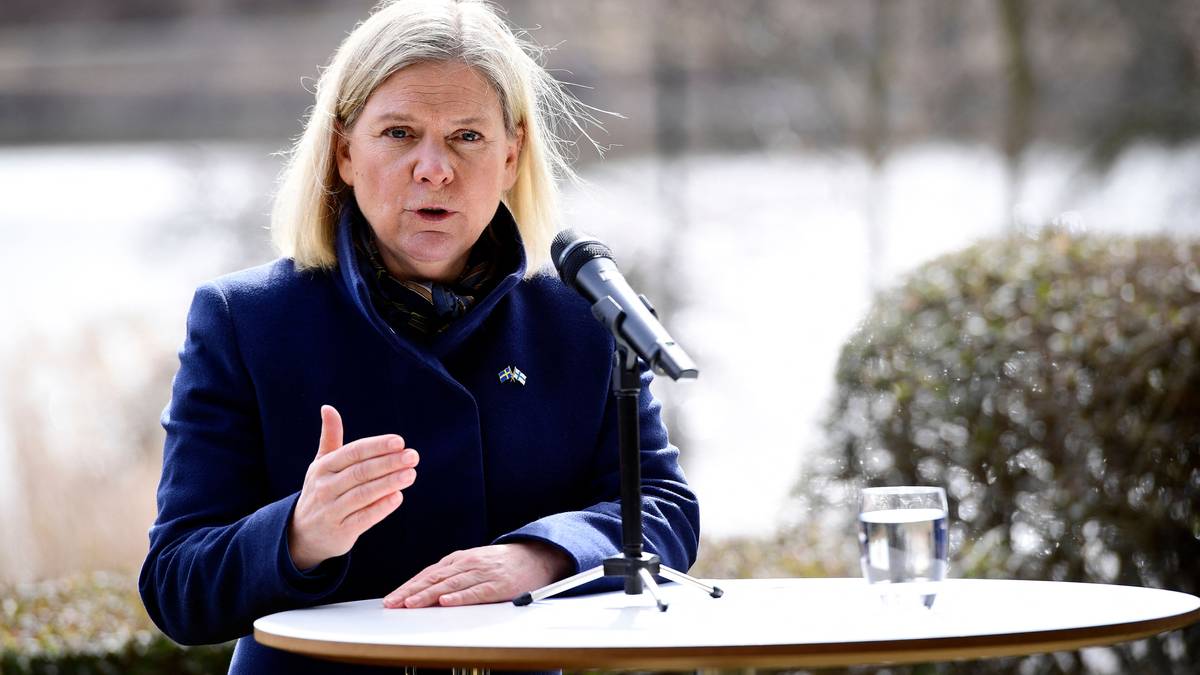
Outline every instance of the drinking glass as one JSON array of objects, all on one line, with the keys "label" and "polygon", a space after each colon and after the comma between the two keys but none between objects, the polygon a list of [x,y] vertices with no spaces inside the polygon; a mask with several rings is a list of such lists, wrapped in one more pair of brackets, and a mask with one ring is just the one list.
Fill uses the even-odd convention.
[{"label": "drinking glass", "polygon": [[948,568],[948,549],[947,504],[944,490],[939,487],[902,486],[866,488],[862,491],[859,512],[860,559],[864,578],[878,590],[886,603],[902,606],[931,607]]}]

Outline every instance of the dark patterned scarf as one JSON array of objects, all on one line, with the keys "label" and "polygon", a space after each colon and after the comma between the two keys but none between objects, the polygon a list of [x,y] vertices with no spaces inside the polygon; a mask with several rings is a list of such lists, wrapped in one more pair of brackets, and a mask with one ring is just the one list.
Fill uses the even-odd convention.
[{"label": "dark patterned scarf", "polygon": [[373,304],[387,323],[395,330],[426,339],[443,331],[481,299],[516,265],[515,248],[519,244],[515,236],[516,228],[506,207],[502,206],[469,252],[467,263],[457,279],[451,284],[430,281],[402,280],[395,277],[385,267],[373,232],[355,205],[347,205],[355,211],[352,220],[356,257],[360,272],[367,282]]}]

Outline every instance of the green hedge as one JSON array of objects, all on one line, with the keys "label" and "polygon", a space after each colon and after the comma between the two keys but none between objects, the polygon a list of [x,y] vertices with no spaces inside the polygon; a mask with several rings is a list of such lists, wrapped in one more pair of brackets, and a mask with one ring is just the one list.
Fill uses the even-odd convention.
[{"label": "green hedge", "polygon": [[0,675],[145,675],[175,673],[194,675],[223,674],[227,672],[233,648],[232,644],[184,648],[171,641],[155,628],[145,612],[136,590],[136,579],[128,575],[93,573],[59,580],[33,583],[0,585]]},{"label": "green hedge", "polygon": [[[936,484],[945,486],[950,497],[952,561],[955,575],[1121,583],[1200,593],[1200,243],[1163,237],[1121,238],[1048,231],[1032,237],[1019,236],[984,242],[925,265],[880,297],[839,357],[834,406],[828,424],[829,446],[810,467],[799,488],[809,508],[837,508],[852,514],[854,485]],[[1200,626],[1116,650],[1120,672],[1192,673],[1200,658]],[[1020,672],[1082,672],[1086,666],[1076,654],[1037,658]],[[973,663],[968,672],[1018,669],[1011,660],[1002,664]]]}]

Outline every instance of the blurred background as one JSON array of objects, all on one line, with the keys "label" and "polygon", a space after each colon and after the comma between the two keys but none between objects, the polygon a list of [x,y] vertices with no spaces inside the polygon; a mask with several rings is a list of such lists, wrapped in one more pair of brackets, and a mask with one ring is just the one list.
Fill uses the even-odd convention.
[{"label": "blurred background", "polygon": [[[914,481],[947,485],[951,498],[953,575],[1112,581],[1198,592],[1200,535],[1200,317],[1200,5],[1191,0],[593,0],[502,0],[509,21],[546,49],[543,60],[605,123],[576,144],[583,185],[569,187],[565,224],[604,238],[702,368],[698,382],[655,384],[702,509],[705,539],[696,573],[716,576],[857,575],[854,488]],[[280,155],[300,131],[315,79],[338,43],[376,4],[368,0],[6,0],[0,6],[0,476],[0,586],[7,598],[42,597],[80,584],[122,589],[145,553],[161,457],[160,412],[167,401],[192,290],[207,278],[272,259],[266,226]],[[1126,647],[974,664],[1004,672],[1187,672],[1200,658],[1200,633],[1195,630]],[[71,640],[47,646],[29,637],[30,617],[14,602],[3,607],[0,650],[70,650]],[[144,646],[154,639],[136,616],[128,638]]]}]

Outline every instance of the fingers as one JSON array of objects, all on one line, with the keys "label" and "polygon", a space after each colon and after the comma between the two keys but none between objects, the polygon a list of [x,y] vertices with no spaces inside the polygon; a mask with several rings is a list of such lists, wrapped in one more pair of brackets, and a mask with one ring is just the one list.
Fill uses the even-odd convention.
[{"label": "fingers", "polygon": [[425,569],[384,598],[384,606],[390,608],[412,608],[436,605],[449,606],[505,601],[521,593],[544,586],[563,577],[573,565],[568,555],[556,546],[543,542],[531,541],[480,547],[453,553]]},{"label": "fingers", "polygon": [[442,604],[448,596],[460,593],[471,593],[478,596],[484,591],[480,587],[488,583],[477,570],[466,570],[405,598],[404,606],[408,608],[416,608]]},{"label": "fingers", "polygon": [[453,559],[457,552],[444,558],[439,562],[427,567],[384,598],[384,605],[390,607],[399,607],[405,605],[405,600],[414,595],[423,591],[431,586],[457,574],[458,570],[454,567]]},{"label": "fingers", "polygon": [[[335,474],[330,478],[332,494],[339,499],[356,488],[366,486],[393,473],[407,471],[415,475],[413,468],[419,463],[419,457],[414,449],[406,449],[399,452],[388,452],[354,464]],[[402,486],[403,487],[411,486],[411,481]]]},{"label": "fingers", "polygon": [[[321,409],[322,427],[317,455],[318,459],[333,454],[332,458],[326,462],[325,467],[328,471],[338,472],[355,463],[389,452],[397,452],[404,449],[405,445],[402,437],[392,434],[363,438],[348,444],[344,444],[344,428],[340,414],[332,405],[323,405]],[[332,452],[344,447],[345,451],[337,453]]]},{"label": "fingers", "polygon": [[405,449],[404,438],[394,434],[385,435],[362,438],[342,446],[340,451],[328,454],[322,458],[323,467],[326,471],[339,472],[357,463],[388,453],[400,452]]},{"label": "fingers", "polygon": [[398,508],[404,499],[400,491],[390,491],[367,506],[352,513],[345,518],[343,523],[357,532],[364,532],[380,522]]},{"label": "fingers", "polygon": [[429,575],[423,573],[389,595],[384,600],[385,607],[397,607],[416,608],[437,605],[448,595],[465,592],[488,582],[477,570],[461,570],[441,569]]},{"label": "fingers", "polygon": [[344,428],[340,414],[333,406],[325,405],[321,407],[321,431],[316,458],[309,465],[299,497],[289,523],[288,536],[293,562],[306,568],[350,550],[360,535],[381,521],[398,508],[403,500],[400,490],[410,487],[416,480],[415,468],[420,456],[406,445],[400,436],[393,434],[364,438],[344,445]]},{"label": "fingers", "polygon": [[332,527],[348,528],[356,537],[400,505],[400,501],[389,502],[388,495],[410,487],[416,480],[415,467],[419,461],[419,454],[411,448],[405,448],[403,438],[394,434],[363,438],[335,448],[333,444],[342,440],[341,418],[332,406],[323,406],[322,411],[323,425],[320,456],[314,461],[311,492],[326,513],[325,517]]},{"label": "fingers", "polygon": [[411,486],[416,481],[416,471],[411,468],[405,468],[400,470],[391,472],[364,483],[356,484],[335,500],[334,508],[339,512],[349,515],[385,496],[390,492],[397,492]]},{"label": "fingers", "polygon": [[463,573],[407,598],[403,602],[404,608],[418,608],[436,605],[445,607],[489,603],[510,600],[515,593],[506,590],[508,585],[494,580],[482,580],[470,573]]},{"label": "fingers", "polygon": [[503,547],[482,547],[453,553],[431,565],[384,598],[384,606],[390,608],[417,608],[437,605],[448,606],[494,602],[510,599],[514,594],[511,577],[520,573],[508,566],[516,560],[499,555]]},{"label": "fingers", "polygon": [[317,457],[321,457],[343,446],[343,427],[340,415],[332,405],[322,405],[321,410],[322,426]]}]

